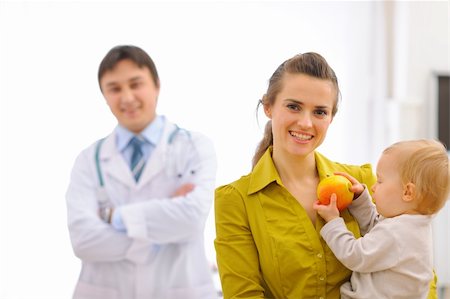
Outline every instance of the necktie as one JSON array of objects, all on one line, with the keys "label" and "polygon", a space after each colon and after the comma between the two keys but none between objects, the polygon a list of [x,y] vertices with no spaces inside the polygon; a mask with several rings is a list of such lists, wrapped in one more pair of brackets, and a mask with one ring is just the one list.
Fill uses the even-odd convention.
[{"label": "necktie", "polygon": [[136,136],[131,139],[130,144],[132,148],[131,165],[130,164],[131,170],[136,181],[136,183],[139,179],[145,164],[145,162],[143,158],[142,146],[144,142],[141,137]]}]

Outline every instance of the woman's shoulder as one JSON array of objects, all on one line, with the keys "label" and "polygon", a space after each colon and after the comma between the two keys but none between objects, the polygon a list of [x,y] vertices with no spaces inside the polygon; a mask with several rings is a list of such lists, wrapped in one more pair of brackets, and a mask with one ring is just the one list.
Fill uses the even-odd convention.
[{"label": "woman's shoulder", "polygon": [[214,202],[216,214],[216,219],[219,219],[220,215],[229,214],[233,214],[234,215],[240,211],[245,211],[247,204],[246,204],[248,197],[249,175],[246,175],[235,181],[228,184],[223,185],[216,188],[215,193],[215,197]]},{"label": "woman's shoulder", "polygon": [[369,163],[367,163],[359,165],[347,164],[338,162],[334,162],[336,168],[350,173],[359,173],[364,172],[362,173],[368,172],[372,173],[372,165]]},{"label": "woman's shoulder", "polygon": [[216,188],[216,196],[219,195],[225,195],[233,193],[238,193],[242,195],[243,195],[247,194],[248,188],[250,181],[250,174],[247,174],[236,180],[227,184],[222,185]]},{"label": "woman's shoulder", "polygon": [[319,163],[320,164],[324,164],[325,166],[332,167],[340,169],[345,169],[358,171],[363,170],[363,171],[372,170],[372,166],[370,163],[360,164],[361,165],[353,164],[348,164],[331,160],[322,154],[318,152],[316,152],[316,159]]},{"label": "woman's shoulder", "polygon": [[326,175],[331,175],[335,172],[345,172],[351,175],[357,179],[361,182],[369,185],[373,185],[375,177],[373,171],[372,164],[368,163],[358,165],[352,164],[348,164],[340,162],[333,161],[321,154],[316,151],[316,159],[319,170]]}]

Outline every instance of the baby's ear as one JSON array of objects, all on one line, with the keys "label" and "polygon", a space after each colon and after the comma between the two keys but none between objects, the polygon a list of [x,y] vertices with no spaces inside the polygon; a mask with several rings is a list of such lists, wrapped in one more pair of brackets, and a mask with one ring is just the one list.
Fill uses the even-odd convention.
[{"label": "baby's ear", "polygon": [[403,189],[403,195],[402,197],[403,201],[408,202],[410,202],[414,200],[416,191],[416,185],[410,182],[406,184]]}]

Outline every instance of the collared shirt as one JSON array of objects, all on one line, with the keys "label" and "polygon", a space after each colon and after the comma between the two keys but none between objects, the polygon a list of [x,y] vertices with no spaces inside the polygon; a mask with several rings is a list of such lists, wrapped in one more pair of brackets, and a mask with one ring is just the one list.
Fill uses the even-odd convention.
[{"label": "collared shirt", "polygon": [[[165,121],[165,116],[157,116],[139,135],[143,138],[144,142],[142,146],[143,157],[144,161],[148,160],[152,152],[160,140],[162,135]],[[133,149],[130,145],[131,139],[136,135],[132,132],[120,125],[118,125],[115,130],[116,134],[116,145],[118,149],[122,154],[125,160],[130,167],[131,164],[131,158]],[[114,209],[111,219],[111,224],[117,231],[126,232],[126,228],[123,222],[120,212],[120,207]]]},{"label": "collared shirt", "polygon": [[[142,148],[143,156],[144,161],[147,161],[160,139],[162,134],[165,121],[165,117],[157,115],[155,118],[139,135],[144,141]],[[122,154],[124,158],[128,165],[131,165],[132,148],[133,147],[129,146],[131,140],[136,134],[130,131],[119,124],[116,128],[115,132],[116,136],[116,145],[118,149]]]},{"label": "collared shirt", "polygon": [[[250,174],[232,183],[216,189],[215,202],[216,236],[215,245],[224,298],[287,298],[291,299],[306,298],[339,298],[339,286],[349,280],[351,272],[338,261],[320,235],[320,230],[325,222],[318,216],[316,223],[312,223],[305,210],[283,185],[272,159],[272,149],[269,148]],[[360,166],[346,165],[332,162],[316,152],[315,156],[317,169],[321,179],[336,171],[345,171],[370,187],[375,181],[371,166],[367,164]],[[340,213],[347,227],[355,236],[360,237],[358,224],[347,209]]]}]

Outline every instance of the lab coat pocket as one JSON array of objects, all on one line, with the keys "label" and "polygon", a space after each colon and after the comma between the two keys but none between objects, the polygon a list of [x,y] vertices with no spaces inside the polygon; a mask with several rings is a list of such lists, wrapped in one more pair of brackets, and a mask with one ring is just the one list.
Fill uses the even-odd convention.
[{"label": "lab coat pocket", "polygon": [[194,287],[179,288],[175,288],[171,289],[167,292],[167,298],[165,299],[181,299],[179,298],[188,299],[212,299],[217,298],[216,293],[216,292],[212,286],[212,285],[208,284],[206,285]]},{"label": "lab coat pocket", "polygon": [[73,299],[118,299],[118,291],[110,288],[93,285],[85,282],[79,281],[75,289],[74,296],[73,294]]}]

